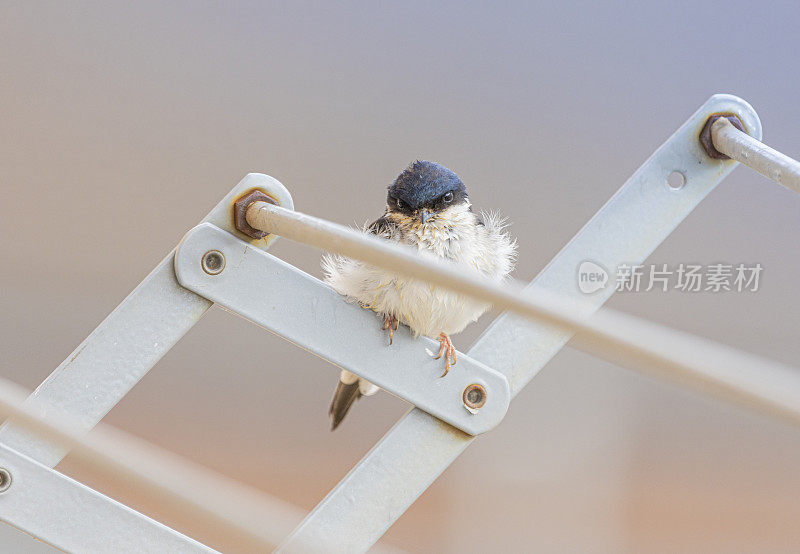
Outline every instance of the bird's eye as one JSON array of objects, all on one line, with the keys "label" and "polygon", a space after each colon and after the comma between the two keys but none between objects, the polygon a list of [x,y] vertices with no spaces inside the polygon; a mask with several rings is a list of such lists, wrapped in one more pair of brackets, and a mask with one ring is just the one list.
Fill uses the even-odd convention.
[{"label": "bird's eye", "polygon": [[442,197],[442,198],[445,203],[449,203],[453,201],[454,197],[454,195],[452,191],[447,193]]},{"label": "bird's eye", "polygon": [[402,209],[405,207],[405,203],[401,200],[398,198],[396,198],[395,201],[398,208],[398,209]]}]

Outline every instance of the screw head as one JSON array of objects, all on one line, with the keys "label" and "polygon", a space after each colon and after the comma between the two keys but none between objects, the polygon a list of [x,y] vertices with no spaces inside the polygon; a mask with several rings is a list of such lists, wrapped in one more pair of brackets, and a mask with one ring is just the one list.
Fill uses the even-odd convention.
[{"label": "screw head", "polygon": [[218,250],[210,250],[203,255],[201,263],[203,270],[210,275],[216,275],[222,272],[225,267],[225,258],[222,252]]},{"label": "screw head", "polygon": [[479,384],[471,384],[465,388],[462,395],[462,399],[465,407],[470,411],[477,410],[483,407],[486,403],[487,395],[485,388]]}]

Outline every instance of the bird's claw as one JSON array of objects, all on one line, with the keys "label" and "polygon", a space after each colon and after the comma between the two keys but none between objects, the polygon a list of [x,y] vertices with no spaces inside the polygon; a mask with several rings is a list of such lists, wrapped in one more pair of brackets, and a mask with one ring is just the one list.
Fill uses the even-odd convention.
[{"label": "bird's claw", "polygon": [[445,356],[445,372],[439,377],[441,378],[447,375],[451,367],[457,363],[456,351],[450,338],[446,333],[442,332],[439,336],[440,348],[438,354],[433,358],[437,360]]},{"label": "bird's claw", "polygon": [[389,340],[389,345],[392,345],[394,332],[398,329],[399,323],[398,319],[394,315],[386,314],[384,316],[384,321],[382,329],[384,331],[388,330]]}]

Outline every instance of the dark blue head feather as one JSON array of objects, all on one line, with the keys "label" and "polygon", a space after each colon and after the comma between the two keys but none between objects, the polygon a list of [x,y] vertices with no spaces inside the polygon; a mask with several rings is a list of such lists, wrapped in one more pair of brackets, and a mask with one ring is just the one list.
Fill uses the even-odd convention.
[{"label": "dark blue head feather", "polygon": [[453,192],[457,200],[466,199],[466,189],[462,181],[454,172],[440,164],[428,161],[418,160],[407,167],[388,188],[389,198],[399,199],[412,209],[431,205],[445,194],[449,192]]}]

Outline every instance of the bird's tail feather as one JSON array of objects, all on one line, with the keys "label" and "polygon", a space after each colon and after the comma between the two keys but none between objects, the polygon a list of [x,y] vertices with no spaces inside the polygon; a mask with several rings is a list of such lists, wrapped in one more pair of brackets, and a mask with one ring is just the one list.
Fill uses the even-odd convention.
[{"label": "bird's tail feather", "polygon": [[329,413],[331,418],[332,426],[331,430],[335,430],[344,418],[354,402],[362,396],[359,386],[359,382],[356,378],[355,382],[348,384],[339,381],[330,406]]}]

